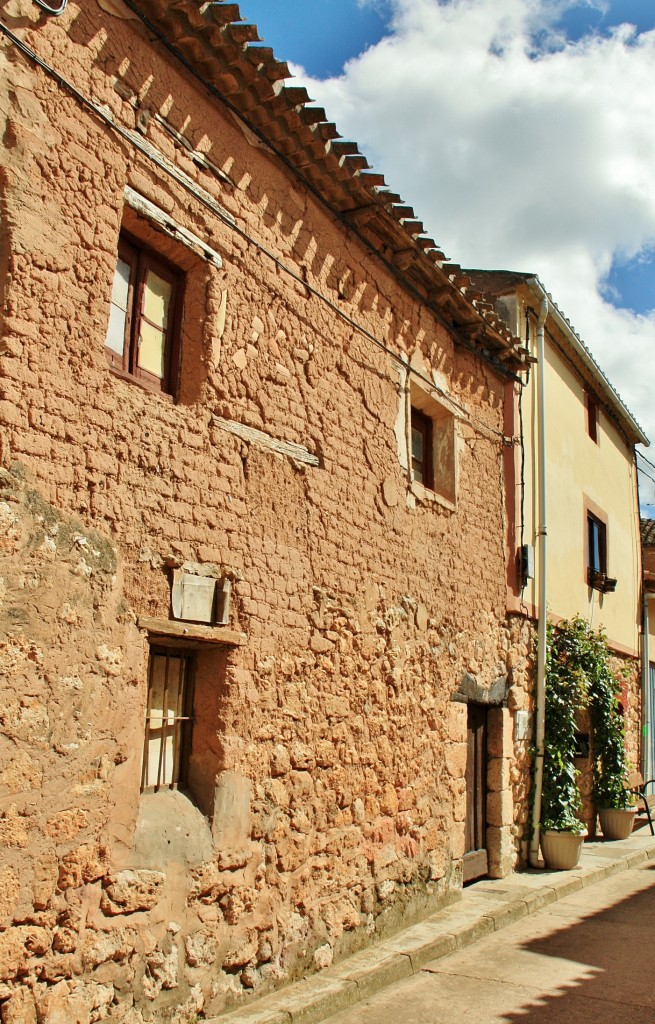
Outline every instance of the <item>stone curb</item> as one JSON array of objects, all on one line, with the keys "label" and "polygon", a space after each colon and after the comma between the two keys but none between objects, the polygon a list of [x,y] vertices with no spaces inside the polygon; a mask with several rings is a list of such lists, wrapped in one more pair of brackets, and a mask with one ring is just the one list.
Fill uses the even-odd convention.
[{"label": "stone curb", "polygon": [[[390,938],[358,953],[330,968],[261,999],[251,1006],[207,1019],[206,1024],[315,1024],[393,984],[429,967],[430,962],[440,959],[561,899],[623,871],[655,859],[655,838],[638,836],[617,844],[588,844],[582,855],[580,868],[561,874],[552,872],[518,873],[502,880],[477,882],[466,890],[461,900]],[[636,837],[641,845],[635,849],[629,849]]]}]

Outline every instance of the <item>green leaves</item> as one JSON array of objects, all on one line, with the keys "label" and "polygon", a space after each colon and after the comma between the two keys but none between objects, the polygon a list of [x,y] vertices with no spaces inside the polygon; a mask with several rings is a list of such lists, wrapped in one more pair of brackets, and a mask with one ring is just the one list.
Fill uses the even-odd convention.
[{"label": "green leaves", "polygon": [[592,750],[595,802],[598,807],[624,808],[630,805],[630,796],[625,790],[628,769],[625,752],[623,719],[620,708],[620,681],[610,668],[607,640],[602,629],[594,631],[584,619],[578,616],[556,624],[547,623],[545,744],[541,824],[545,828],[580,833],[584,827],[578,816],[582,807],[575,766],[576,732],[576,713],[582,708],[589,707],[592,726]]}]

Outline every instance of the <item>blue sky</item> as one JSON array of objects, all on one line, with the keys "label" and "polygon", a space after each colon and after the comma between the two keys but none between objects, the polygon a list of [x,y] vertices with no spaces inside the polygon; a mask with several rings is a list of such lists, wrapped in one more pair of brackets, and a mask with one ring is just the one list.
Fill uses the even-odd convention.
[{"label": "blue sky", "polygon": [[[274,49],[276,56],[302,66],[312,78],[322,79],[340,76],[346,62],[357,57],[392,31],[392,0],[243,0],[240,6],[243,19],[257,24],[264,41]],[[577,42],[592,34],[607,37],[619,24],[627,22],[636,26],[638,34],[655,27],[655,0],[585,0],[564,5],[560,18],[553,21],[552,27],[563,32],[569,42]],[[615,255],[601,285],[605,299],[614,306],[645,314],[655,308],[655,255],[652,248],[642,252]]]},{"label": "blue sky", "polygon": [[561,18],[561,22],[567,33],[568,37],[575,40],[591,31],[605,34],[614,26],[622,22],[628,22],[635,25],[640,32],[652,29],[655,23],[655,5],[652,0],[614,0],[610,3],[581,3],[566,11]]},{"label": "blue sky", "polygon": [[359,4],[354,0],[245,0],[239,4],[243,20],[257,24],[267,45],[272,46],[278,59],[285,59],[301,65],[313,76],[321,78],[338,75],[347,60],[358,55],[381,38],[387,29],[391,9],[386,2]]}]

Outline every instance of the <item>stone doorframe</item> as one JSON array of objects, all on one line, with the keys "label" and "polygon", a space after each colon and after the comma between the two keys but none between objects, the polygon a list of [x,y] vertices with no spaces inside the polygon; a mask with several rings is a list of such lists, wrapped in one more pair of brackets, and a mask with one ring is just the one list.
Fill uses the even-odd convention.
[{"label": "stone doorframe", "polygon": [[467,673],[463,677],[458,690],[452,695],[452,700],[459,703],[474,703],[488,707],[487,724],[487,819],[486,840],[489,878],[502,878],[513,871],[516,861],[516,852],[514,838],[514,804],[511,779],[511,769],[514,758],[513,727],[513,717],[507,706],[509,683],[507,677],[498,678],[488,687],[481,686],[474,677]]}]

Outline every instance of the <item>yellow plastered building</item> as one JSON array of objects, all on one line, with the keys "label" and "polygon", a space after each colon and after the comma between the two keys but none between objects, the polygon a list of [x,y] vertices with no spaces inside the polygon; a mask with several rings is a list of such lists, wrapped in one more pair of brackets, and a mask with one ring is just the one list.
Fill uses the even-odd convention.
[{"label": "yellow plastered building", "polygon": [[[627,744],[632,762],[639,767],[643,758],[641,692],[642,573],[637,472],[635,445],[650,442],[579,336],[536,276],[519,272],[470,272],[475,285],[490,296],[512,332],[524,342],[532,367],[520,382],[507,386],[505,433],[509,439],[505,461],[507,577],[507,612],[538,621],[542,603],[554,621],[578,615],[605,631],[610,648],[628,670],[623,692]],[[540,327],[543,331],[543,417],[539,407],[541,362],[538,343]]]}]

